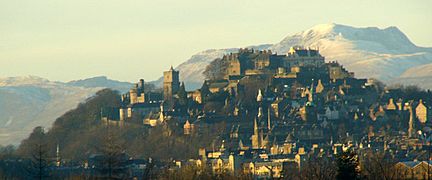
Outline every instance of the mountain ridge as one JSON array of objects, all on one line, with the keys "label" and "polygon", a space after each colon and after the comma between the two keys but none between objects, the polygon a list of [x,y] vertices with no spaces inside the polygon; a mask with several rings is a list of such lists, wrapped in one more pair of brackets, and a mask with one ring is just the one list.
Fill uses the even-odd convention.
[{"label": "mountain ridge", "polygon": [[[390,26],[385,28],[369,27],[355,27],[333,23],[327,24],[320,24],[303,31],[287,36],[280,41],[274,44],[268,44],[253,46],[248,46],[259,50],[268,49],[279,54],[284,54],[288,51],[290,47],[299,45],[306,47],[310,47],[319,49],[321,54],[326,57],[326,61],[337,61],[356,74],[356,77],[365,78],[374,78],[382,80],[387,83],[391,83],[409,69],[428,64],[432,64],[432,48],[428,47],[417,47],[397,26]],[[231,52],[238,50],[240,48],[227,48],[223,49],[211,49],[202,51],[194,55],[183,63],[175,68],[180,71],[180,80],[185,82],[188,89],[198,88],[204,79],[202,73],[207,65],[213,60]],[[155,82],[159,87],[162,82],[162,77]],[[432,88],[428,86],[425,88]]]}]

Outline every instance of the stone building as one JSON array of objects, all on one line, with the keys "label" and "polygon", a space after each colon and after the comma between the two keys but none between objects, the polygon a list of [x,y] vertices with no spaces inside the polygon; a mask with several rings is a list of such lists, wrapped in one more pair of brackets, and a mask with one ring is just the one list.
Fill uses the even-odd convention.
[{"label": "stone building", "polygon": [[352,78],[354,78],[354,73],[350,72],[349,72],[342,66],[338,63],[333,61],[327,64],[330,78],[331,80],[335,81],[339,79]]},{"label": "stone building", "polygon": [[324,57],[320,55],[318,50],[308,48],[298,47],[292,47],[286,55],[282,55],[274,54],[271,50],[267,50],[259,51],[251,49],[240,49],[238,53],[232,53],[223,57],[223,60],[227,62],[228,64],[225,78],[229,78],[231,76],[258,75],[272,75],[277,72],[279,68],[291,69],[293,67],[319,67],[325,64]]},{"label": "stone building", "polygon": [[179,91],[180,87],[179,75],[179,71],[175,71],[171,65],[171,68],[163,73],[164,77],[163,86],[163,93],[164,101],[172,101],[174,95]]},{"label": "stone building", "polygon": [[324,57],[319,54],[319,50],[312,49],[308,48],[298,47],[291,47],[289,51],[287,53],[283,60],[282,66],[288,68],[296,66],[313,66],[318,67],[324,64],[325,63],[324,58]]}]

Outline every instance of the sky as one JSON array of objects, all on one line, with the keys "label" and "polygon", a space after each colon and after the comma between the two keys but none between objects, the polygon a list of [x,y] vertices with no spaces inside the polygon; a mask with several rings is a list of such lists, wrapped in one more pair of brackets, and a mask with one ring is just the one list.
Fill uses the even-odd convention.
[{"label": "sky", "polygon": [[373,26],[383,28],[394,25],[403,31],[417,46],[432,47],[432,0],[426,0],[316,0],[301,1],[282,0],[152,0],[0,0],[0,77],[25,76],[29,75],[38,76],[56,81],[67,81],[104,75],[117,80],[135,82],[142,77],[147,81],[158,79],[171,65],[176,66],[190,58],[194,54],[206,49],[240,47],[269,43],[276,43],[285,37],[322,23],[335,23],[359,27],[368,27]]}]

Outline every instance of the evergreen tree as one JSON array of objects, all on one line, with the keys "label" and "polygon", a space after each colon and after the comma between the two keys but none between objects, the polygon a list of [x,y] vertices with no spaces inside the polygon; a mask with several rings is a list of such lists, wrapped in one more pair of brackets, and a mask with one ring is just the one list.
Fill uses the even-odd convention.
[{"label": "evergreen tree", "polygon": [[115,130],[108,127],[108,135],[106,136],[102,145],[102,149],[100,150],[101,156],[96,163],[97,163],[97,168],[102,178],[111,179],[124,179],[126,175],[126,164],[127,158],[123,147],[119,141],[118,137],[116,137],[112,131]]},{"label": "evergreen tree", "polygon": [[39,126],[34,129],[32,133],[37,139],[31,146],[32,146],[30,154],[31,156],[30,162],[30,166],[28,170],[30,174],[31,177],[35,179],[44,179],[49,177],[49,171],[50,161],[48,155],[47,143],[45,142],[45,138],[46,134],[45,133],[44,128]]},{"label": "evergreen tree", "polygon": [[211,93],[209,89],[208,83],[206,80],[203,84],[202,88],[201,86],[201,91],[202,101],[203,103],[206,102],[206,99]]},{"label": "evergreen tree", "polygon": [[187,106],[188,101],[187,96],[187,91],[186,93],[184,82],[182,82],[179,90],[177,94],[179,99],[179,104],[183,107]]}]

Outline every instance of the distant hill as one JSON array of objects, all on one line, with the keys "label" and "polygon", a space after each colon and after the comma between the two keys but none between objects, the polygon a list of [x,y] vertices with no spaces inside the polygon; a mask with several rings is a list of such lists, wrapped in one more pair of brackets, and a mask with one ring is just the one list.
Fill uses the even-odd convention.
[{"label": "distant hill", "polygon": [[104,88],[111,88],[120,91],[124,91],[132,86],[132,83],[121,82],[110,80],[105,77],[99,77],[82,80],[74,81],[67,83],[49,81],[49,80],[33,76],[28,76],[24,77],[18,77],[0,78],[0,145],[13,144],[18,144],[23,139],[27,137],[34,127],[39,126],[43,126],[49,128],[55,120],[66,112],[76,107],[79,103],[84,101],[88,98],[93,96],[96,92]]},{"label": "distant hill", "polygon": [[99,76],[97,77],[96,77],[80,80],[71,81],[66,84],[68,85],[81,87],[92,88],[96,88],[100,87],[114,89],[112,90],[117,90],[121,92],[126,92],[134,85],[131,83],[127,82],[123,82],[109,79],[105,76]]},{"label": "distant hill", "polygon": [[[428,67],[432,66],[432,48],[419,47],[412,43],[403,32],[396,27],[390,27],[383,29],[372,27],[360,28],[337,24],[321,24],[313,27],[307,30],[288,36],[281,41],[271,45],[263,45],[255,46],[255,49],[269,49],[280,54],[284,54],[288,51],[290,47],[298,45],[308,47],[319,48],[321,54],[325,56],[327,61],[338,61],[350,71],[355,72],[356,76],[362,78],[376,78],[388,83],[392,83],[400,77],[405,78],[409,76],[412,82],[420,81],[415,85],[420,85],[424,88],[432,88],[432,78],[418,77],[416,74],[420,71],[410,69],[423,66]],[[182,71],[180,72],[181,80],[185,82],[189,89],[196,88],[197,84],[201,83],[204,78],[202,74],[205,68],[211,61],[224,55],[237,50],[237,48],[228,48],[226,49],[216,49],[206,50],[194,55],[188,60],[175,69]],[[425,68],[421,71],[427,73],[426,70],[432,68]],[[424,81],[431,85],[425,86]],[[156,83],[161,85],[161,79]]]}]

